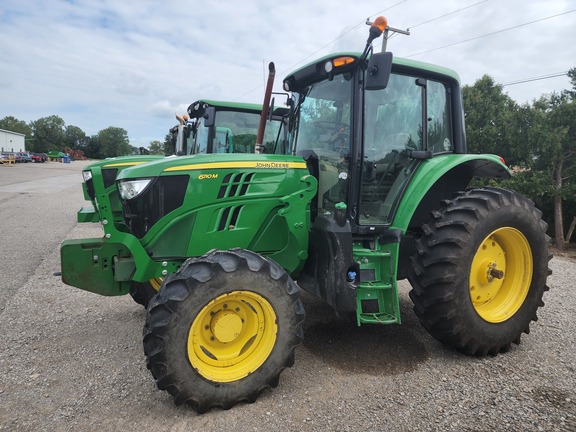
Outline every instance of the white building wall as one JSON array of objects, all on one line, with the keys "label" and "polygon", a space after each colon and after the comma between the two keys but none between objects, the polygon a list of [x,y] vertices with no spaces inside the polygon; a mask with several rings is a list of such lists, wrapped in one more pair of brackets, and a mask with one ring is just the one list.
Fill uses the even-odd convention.
[{"label": "white building wall", "polygon": [[25,152],[25,135],[18,133],[1,129],[0,130],[0,150],[3,152]]}]

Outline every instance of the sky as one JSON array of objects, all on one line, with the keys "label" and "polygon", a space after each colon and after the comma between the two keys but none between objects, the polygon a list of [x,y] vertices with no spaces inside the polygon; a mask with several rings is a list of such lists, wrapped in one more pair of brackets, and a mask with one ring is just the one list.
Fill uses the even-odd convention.
[{"label": "sky", "polygon": [[[68,126],[75,125],[91,136],[110,126],[127,130],[131,146],[147,148],[152,140],[163,141],[170,127],[176,124],[175,113],[184,114],[188,105],[199,99],[210,99],[262,103],[268,65],[272,60],[277,68],[274,91],[281,91],[282,80],[293,70],[322,56],[336,51],[362,51],[369,33],[365,20],[385,15],[390,27],[411,31],[409,36],[397,34],[389,38],[387,47],[394,55],[449,67],[459,74],[463,85],[472,85],[486,73],[504,87],[504,91],[518,103],[531,102],[544,94],[571,88],[566,75],[545,79],[538,78],[565,73],[576,65],[576,0],[292,0],[288,2],[259,1],[127,0],[3,0],[0,9],[0,117],[12,116],[27,123],[51,115],[59,115]],[[377,53],[382,45],[380,37],[373,44]]]}]

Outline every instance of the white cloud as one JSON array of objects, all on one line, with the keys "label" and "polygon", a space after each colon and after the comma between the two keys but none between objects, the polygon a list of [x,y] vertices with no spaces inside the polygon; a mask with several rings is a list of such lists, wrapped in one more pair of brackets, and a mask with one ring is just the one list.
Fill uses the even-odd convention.
[{"label": "white cloud", "polygon": [[185,113],[189,105],[185,104],[174,104],[166,100],[158,101],[147,108],[151,115],[155,117],[161,117],[165,118],[168,116],[172,115],[173,118],[176,113],[181,115]]},{"label": "white cloud", "polygon": [[[209,2],[82,0],[53,2],[4,0],[0,16],[2,61],[0,67],[0,118],[9,115],[28,121],[55,114],[91,135],[108,126],[122,127],[128,131],[133,146],[147,146],[153,139],[163,140],[169,128],[175,124],[174,112],[183,113],[189,104],[200,98],[261,102],[265,80],[265,65],[274,60],[277,72],[275,89],[280,90],[283,77],[293,69],[333,50],[363,50],[369,28],[362,23],[384,9],[391,27],[411,28],[411,36],[393,36],[387,46],[397,57],[417,54],[414,59],[447,66],[459,72],[464,84],[472,84],[484,74],[490,74],[500,83],[565,71],[576,65],[574,13],[440,49],[434,49],[574,9],[571,0],[500,0],[470,0],[465,3],[457,0],[397,0],[386,5],[379,1],[345,2],[295,0],[289,3],[241,2]],[[519,102],[529,101],[543,94],[569,87],[567,77],[505,87],[506,91]],[[459,9],[464,10],[427,23],[423,23]]]}]

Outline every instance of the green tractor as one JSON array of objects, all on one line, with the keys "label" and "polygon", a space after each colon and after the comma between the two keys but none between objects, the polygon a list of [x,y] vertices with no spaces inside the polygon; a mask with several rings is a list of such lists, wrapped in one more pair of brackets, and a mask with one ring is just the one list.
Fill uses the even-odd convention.
[{"label": "green tractor", "polygon": [[[200,100],[193,103],[188,107],[186,116],[176,116],[180,124],[170,129],[173,154],[179,156],[201,153],[239,153],[254,152],[255,143],[262,109],[262,105],[254,104],[208,100]],[[162,155],[136,155],[110,158],[90,164],[83,171],[83,189],[85,199],[91,202],[91,206],[83,207],[77,212],[77,219],[80,223],[101,222],[106,238],[111,238],[115,233],[124,229],[124,220],[121,203],[116,186],[116,179],[120,172],[126,168],[147,163],[151,161],[163,159]],[[265,144],[268,151],[282,153],[287,152],[287,139],[281,133],[287,129],[281,127],[287,114],[287,108],[279,107],[270,114]],[[144,283],[132,282],[130,293],[136,302],[145,306],[161,286],[162,278],[154,278]]]},{"label": "green tractor", "polygon": [[448,69],[393,57],[390,52],[372,53],[372,41],[386,30],[386,21],[375,20],[364,52],[329,55],[303,67],[284,78],[284,90],[291,92],[289,155],[251,154],[214,154],[165,159],[125,169],[116,177],[125,224],[110,237],[64,241],[61,248],[63,282],[104,295],[128,294],[131,283],[164,277],[160,290],[148,306],[143,342],[147,365],[159,387],[173,395],[176,404],[187,403],[199,412],[215,407],[229,408],[240,401],[254,402],[263,389],[277,386],[282,369],[293,365],[295,348],[303,341],[304,309],[299,288],[315,294],[339,313],[355,315],[358,325],[401,323],[397,281],[406,277],[413,287],[410,293],[416,314],[427,331],[444,344],[470,355],[494,355],[509,350],[529,328],[547,288],[549,254],[545,223],[531,201],[516,192],[498,188],[468,188],[474,178],[508,178],[510,174],[502,159],[493,155],[473,155],[466,152],[461,91],[458,76]]},{"label": "green tractor", "polygon": [[[173,149],[172,153],[179,156],[200,153],[245,153],[254,151],[257,130],[262,109],[261,105],[254,104],[205,100],[199,100],[188,106],[188,114],[184,117],[176,116],[179,121],[178,125],[170,129],[171,138]],[[119,173],[125,168],[164,158],[162,155],[132,155],[105,159],[88,165],[83,171],[83,189],[85,199],[91,202],[91,206],[82,208],[77,215],[78,222],[102,222],[105,232],[108,222],[113,220],[122,224],[123,220],[121,204],[117,192],[115,181]],[[285,136],[278,140],[282,122],[287,113],[287,109],[279,107],[271,115],[266,144],[273,152],[282,153],[287,151],[287,142]],[[277,140],[280,144],[275,148]]]}]

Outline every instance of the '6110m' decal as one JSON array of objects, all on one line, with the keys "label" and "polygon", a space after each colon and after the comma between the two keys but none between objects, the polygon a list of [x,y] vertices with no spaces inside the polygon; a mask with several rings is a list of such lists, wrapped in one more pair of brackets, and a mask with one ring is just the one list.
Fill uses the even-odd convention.
[{"label": "'6110m' decal", "polygon": [[198,176],[198,180],[213,179],[217,179],[219,175],[217,174],[202,174]]}]

